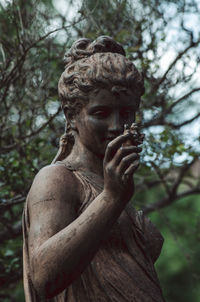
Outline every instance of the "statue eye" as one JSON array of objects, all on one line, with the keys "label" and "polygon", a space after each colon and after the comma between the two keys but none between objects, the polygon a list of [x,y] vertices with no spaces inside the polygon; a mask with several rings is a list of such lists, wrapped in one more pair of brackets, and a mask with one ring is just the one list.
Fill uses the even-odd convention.
[{"label": "statue eye", "polygon": [[100,109],[102,110],[98,110],[93,113],[93,115],[94,115],[99,118],[104,118],[108,116],[109,115],[109,111],[105,109]]}]

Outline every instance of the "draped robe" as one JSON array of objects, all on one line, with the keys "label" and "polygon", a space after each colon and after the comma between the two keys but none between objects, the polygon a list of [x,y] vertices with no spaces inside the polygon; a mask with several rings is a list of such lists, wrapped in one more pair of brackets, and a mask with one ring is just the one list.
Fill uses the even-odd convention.
[{"label": "draped robe", "polygon": [[[109,231],[106,237],[102,239],[100,246],[97,252],[90,263],[83,272],[70,286],[53,298],[44,300],[39,297],[33,285],[30,267],[29,251],[28,240],[30,225],[28,203],[26,202],[23,215],[23,228],[24,244],[23,249],[24,271],[24,286],[26,302],[123,302],[164,302],[162,292],[154,267],[154,262],[158,257],[162,248],[163,238],[150,221],[145,217],[141,211],[136,211],[130,204],[125,208],[118,219]],[[87,207],[101,192],[103,188],[103,184],[99,177],[95,174],[78,170],[68,163],[57,162],[56,164],[65,165],[67,169],[74,173],[82,185],[85,193],[84,200],[77,208],[77,216],[79,216]]]}]

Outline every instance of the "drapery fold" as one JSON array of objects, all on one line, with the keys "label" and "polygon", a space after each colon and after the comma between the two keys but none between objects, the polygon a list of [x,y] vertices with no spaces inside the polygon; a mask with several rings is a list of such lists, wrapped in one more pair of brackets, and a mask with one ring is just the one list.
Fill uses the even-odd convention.
[{"label": "drapery fold", "polygon": [[[23,228],[24,244],[23,248],[24,270],[24,285],[26,302],[124,302],[164,302],[164,300],[157,276],[153,264],[153,258],[157,258],[158,254],[158,244],[160,244],[160,250],[162,245],[162,237],[157,230],[156,235],[156,242],[154,239],[155,234],[149,232],[147,223],[141,211],[137,211],[129,205],[124,210],[109,232],[107,237],[103,239],[97,252],[88,266],[80,276],[67,288],[61,293],[55,297],[50,299],[43,299],[37,295],[31,280],[28,240],[30,224],[28,210],[28,205],[26,202],[23,215]],[[78,217],[96,197],[100,194],[103,189],[103,185],[98,175],[88,172],[78,170],[69,163],[58,162],[55,164],[65,165],[67,169],[74,173],[83,186],[84,194],[84,200],[79,206],[77,210]],[[156,244],[155,250],[156,256],[154,252],[153,240]]]}]

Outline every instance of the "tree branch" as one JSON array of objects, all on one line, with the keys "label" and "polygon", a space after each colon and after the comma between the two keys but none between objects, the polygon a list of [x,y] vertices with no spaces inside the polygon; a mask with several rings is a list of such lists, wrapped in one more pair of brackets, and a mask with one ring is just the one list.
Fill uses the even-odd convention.
[{"label": "tree branch", "polygon": [[151,161],[151,165],[152,165],[155,171],[160,179],[160,180],[164,187],[167,195],[170,195],[170,188],[165,178],[164,177],[164,176],[159,168],[155,163]]},{"label": "tree branch", "polygon": [[176,179],[176,180],[173,185],[170,191],[171,196],[172,195],[175,195],[179,185],[180,185],[181,182],[186,173],[195,162],[198,159],[194,158],[190,163],[183,165],[183,167],[181,168],[179,173]]},{"label": "tree branch", "polygon": [[167,113],[171,112],[172,109],[183,100],[187,98],[193,94],[194,93],[200,91],[200,87],[196,87],[198,88],[195,88],[190,91],[181,97],[171,104],[172,105],[168,107],[166,111]]},{"label": "tree branch", "polygon": [[17,196],[16,196],[13,198],[6,201],[2,200],[0,200],[0,213],[6,209],[10,208],[10,207],[24,202],[26,198],[26,197],[19,195]]},{"label": "tree branch", "polygon": [[195,188],[190,190],[188,190],[173,196],[169,196],[158,201],[154,203],[148,205],[142,209],[145,215],[146,214],[147,214],[165,207],[170,205],[174,202],[184,197],[196,194],[200,194],[200,188],[198,187]]},{"label": "tree branch", "polygon": [[[55,114],[54,114],[40,127],[36,130],[31,132],[30,134],[20,137],[17,137],[16,140],[19,141],[26,140],[24,139],[30,138],[36,135],[42,131],[60,112],[61,111],[61,107],[59,107]],[[14,149],[15,148],[16,148],[18,144],[16,143],[14,143],[6,146],[2,146],[0,150],[2,152],[7,152]]]},{"label": "tree branch", "polygon": [[181,127],[193,122],[195,120],[200,117],[200,112],[195,115],[195,116],[185,121],[178,124],[173,124],[175,123],[165,121],[165,119],[166,111],[163,111],[160,115],[148,121],[143,123],[143,128],[147,128],[151,126],[154,126],[163,125],[171,127],[173,129],[177,129],[181,128]]},{"label": "tree branch", "polygon": [[178,194],[177,191],[178,188],[182,180],[186,173],[194,163],[196,160],[196,158],[194,158],[191,162],[185,165],[181,168],[179,173],[174,183],[171,188],[167,187],[167,191],[168,195],[164,198],[159,201],[158,201],[143,208],[144,213],[149,213],[157,209],[159,209],[167,206],[171,204],[175,201],[183,197],[194,194],[199,193],[200,193],[200,187],[196,187],[186,191]]},{"label": "tree branch", "polygon": [[199,113],[194,116],[194,117],[179,124],[168,123],[164,123],[174,129],[176,129],[181,128],[181,127],[193,122],[195,120],[200,117],[200,111]]},{"label": "tree branch", "polygon": [[20,137],[20,139],[24,139],[29,138],[36,135],[40,132],[54,119],[61,111],[61,107],[59,106],[58,110],[48,119],[50,120],[48,120],[40,127],[35,131],[34,131],[27,135]]},{"label": "tree branch", "polygon": [[59,31],[63,29],[69,28],[78,23],[82,21],[89,16],[85,16],[79,20],[75,21],[68,25],[64,26],[62,26],[51,31],[50,31],[46,34],[42,36],[38,39],[32,43],[26,48],[21,56],[17,61],[15,65],[13,67],[8,75],[5,79],[6,80],[2,81],[1,86],[6,85],[6,83],[10,81],[9,79],[13,77],[13,75],[17,69],[20,64],[22,64],[25,60],[26,56],[30,49],[36,47],[36,45],[40,42],[44,40],[50,35]]},{"label": "tree branch", "polygon": [[164,74],[159,81],[157,81],[153,87],[153,90],[155,90],[163,83],[167,76],[170,71],[177,62],[178,60],[182,58],[183,55],[187,53],[188,50],[197,46],[200,42],[200,37],[195,43],[192,39],[190,43],[183,51],[179,52],[179,53],[169,66],[165,73]]}]

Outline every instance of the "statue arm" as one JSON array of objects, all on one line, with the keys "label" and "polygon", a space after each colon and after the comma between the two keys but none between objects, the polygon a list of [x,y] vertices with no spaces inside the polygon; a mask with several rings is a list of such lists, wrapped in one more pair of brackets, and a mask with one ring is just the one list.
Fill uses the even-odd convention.
[{"label": "statue arm", "polygon": [[96,253],[102,239],[119,216],[125,205],[122,201],[114,199],[103,191],[88,207],[79,217],[76,217],[76,203],[81,193],[81,189],[75,176],[63,166],[50,166],[41,170],[34,181],[27,200],[28,204],[30,220],[29,246],[31,273],[31,277],[35,288],[39,295],[47,298],[55,296],[62,291],[68,286],[80,275]]}]

